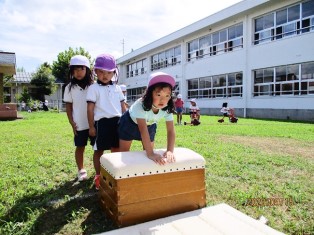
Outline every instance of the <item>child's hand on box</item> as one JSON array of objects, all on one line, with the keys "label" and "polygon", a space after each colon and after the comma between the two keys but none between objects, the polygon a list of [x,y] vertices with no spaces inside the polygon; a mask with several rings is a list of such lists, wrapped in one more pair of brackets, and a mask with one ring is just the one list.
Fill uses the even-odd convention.
[{"label": "child's hand on box", "polygon": [[163,155],[163,156],[166,160],[168,163],[172,163],[175,162],[175,158],[174,154],[170,151],[166,151]]},{"label": "child's hand on box", "polygon": [[147,157],[156,163],[160,165],[162,165],[166,164],[166,159],[162,156],[156,153],[154,153],[150,156]]}]

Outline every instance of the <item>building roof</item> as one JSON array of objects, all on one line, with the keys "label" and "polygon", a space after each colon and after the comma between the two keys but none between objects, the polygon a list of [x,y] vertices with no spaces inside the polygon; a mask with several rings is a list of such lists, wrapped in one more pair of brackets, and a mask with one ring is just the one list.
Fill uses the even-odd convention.
[{"label": "building roof", "polygon": [[33,75],[35,73],[23,72],[16,72],[16,73],[13,77],[12,83],[30,83]]},{"label": "building roof", "polygon": [[[12,79],[11,83],[30,83],[34,74],[34,72],[16,72],[16,73],[13,77],[13,81]],[[64,84],[64,82],[60,79],[57,78],[54,82],[54,83],[59,84]]]},{"label": "building roof", "polygon": [[0,73],[11,75],[11,74],[15,74],[16,70],[15,71],[15,66],[16,62],[15,53],[11,52],[6,52],[0,51]]}]

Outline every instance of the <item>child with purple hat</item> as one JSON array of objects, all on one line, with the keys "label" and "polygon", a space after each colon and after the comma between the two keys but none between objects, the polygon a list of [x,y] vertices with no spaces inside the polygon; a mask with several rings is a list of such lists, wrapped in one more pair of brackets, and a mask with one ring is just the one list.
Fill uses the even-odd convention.
[{"label": "child with purple hat", "polygon": [[[173,119],[174,103],[172,97],[172,92],[175,85],[175,79],[166,73],[158,72],[151,74],[149,83],[145,93],[142,98],[138,99],[121,117],[118,132],[119,130],[120,145],[120,152],[129,151],[133,140],[137,140],[142,141],[143,148],[145,149],[148,158],[149,158],[158,164],[163,165],[169,162],[175,162],[175,157],[173,153],[175,141],[175,133]],[[163,117],[166,121],[167,135],[167,151],[162,156],[154,152],[154,140],[156,132],[158,120],[162,119]]]},{"label": "child with purple hat", "polygon": [[117,76],[118,76],[116,64],[114,57],[108,54],[101,54],[96,59],[94,67],[94,71],[97,76],[97,82],[89,87],[86,98],[87,102],[87,111],[89,127],[89,132],[90,136],[95,136],[94,152],[93,159],[96,175],[94,179],[95,186],[97,190],[99,189],[100,179],[100,158],[105,150],[111,150],[111,152],[119,152],[118,122],[122,114],[126,109],[124,100],[125,98],[120,87],[113,82],[113,79],[117,80]]}]

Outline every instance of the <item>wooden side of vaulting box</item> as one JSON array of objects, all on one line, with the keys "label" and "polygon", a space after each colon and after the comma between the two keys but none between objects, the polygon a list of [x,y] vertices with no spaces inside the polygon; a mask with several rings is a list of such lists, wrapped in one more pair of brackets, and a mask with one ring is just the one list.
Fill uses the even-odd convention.
[{"label": "wooden side of vaulting box", "polygon": [[105,169],[101,168],[101,178],[100,182],[102,188],[116,205],[122,205],[161,198],[162,198],[178,194],[182,194],[196,191],[205,190],[205,184],[204,180],[205,176],[205,169],[200,169],[160,174],[135,177],[123,179],[114,179]]},{"label": "wooden side of vaulting box", "polygon": [[[176,156],[176,162],[166,164],[161,166],[148,159],[144,151],[134,152],[113,153],[105,154],[100,158],[101,166],[100,192],[99,193],[101,206],[109,217],[119,226],[127,226],[152,220],[176,214],[198,209],[206,206],[205,185],[205,161],[203,157],[189,149],[183,148],[176,148],[174,152]],[[161,154],[165,150],[159,150]]]},{"label": "wooden side of vaulting box", "polygon": [[100,203],[103,209],[108,216],[120,227],[128,226],[149,221],[160,218],[194,210],[205,207],[206,206],[205,189],[192,192],[185,193],[179,194],[175,194],[167,197],[152,199],[154,200],[143,201],[136,203],[121,205],[120,206],[113,202],[110,196],[106,193],[102,187],[100,187],[99,192],[100,199]]}]

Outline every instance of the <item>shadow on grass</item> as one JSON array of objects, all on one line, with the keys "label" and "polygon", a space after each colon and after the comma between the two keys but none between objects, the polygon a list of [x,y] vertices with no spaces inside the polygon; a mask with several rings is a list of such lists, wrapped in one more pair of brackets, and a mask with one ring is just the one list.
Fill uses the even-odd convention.
[{"label": "shadow on grass", "polygon": [[[118,229],[101,208],[99,202],[98,193],[91,187],[92,183],[92,179],[79,183],[73,181],[67,182],[59,186],[58,188],[44,192],[40,194],[29,195],[21,199],[16,201],[15,205],[8,211],[6,215],[0,218],[0,225],[2,228],[4,224],[12,220],[15,224],[21,222],[25,224],[30,222],[30,213],[37,210],[41,213],[32,224],[31,227],[26,228],[15,228],[9,232],[15,234],[23,234],[27,231],[31,234],[54,234],[59,233],[62,229],[62,234],[77,234],[79,230],[77,227],[81,227],[84,231],[83,234],[92,234],[99,233],[115,229]],[[78,219],[78,214],[81,208],[83,208],[84,215]],[[71,225],[64,232],[63,228],[72,222],[73,220],[74,221]],[[76,196],[79,191],[81,192],[81,196]],[[79,222],[75,221],[74,222],[77,218]]]}]

